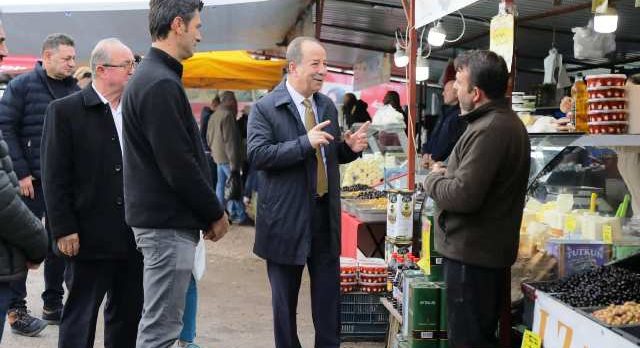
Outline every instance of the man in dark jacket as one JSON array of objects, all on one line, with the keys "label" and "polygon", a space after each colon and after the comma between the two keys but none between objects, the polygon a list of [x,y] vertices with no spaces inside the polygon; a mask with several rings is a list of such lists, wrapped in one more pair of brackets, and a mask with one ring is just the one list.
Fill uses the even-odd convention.
[{"label": "man in dark jacket", "polygon": [[122,147],[122,111],[120,99],[125,86],[134,69],[134,58],[131,50],[117,39],[104,39],[97,44],[91,55],[92,84],[72,95],[52,102],[48,108],[43,133],[42,162],[43,186],[47,205],[50,231],[61,253],[70,258],[68,263],[69,293],[65,304],[59,331],[59,348],[89,348],[94,346],[95,328],[99,308],[106,293],[108,298],[104,308],[105,325],[105,347],[135,348],[138,322],[142,311],[142,257],[136,249],[132,231],[126,224],[123,204]]},{"label": "man in dark jacket", "polygon": [[267,261],[267,271],[271,286],[275,342],[276,348],[301,348],[296,329],[296,308],[303,269],[307,264],[311,280],[311,299],[315,331],[315,348],[336,348],[340,347],[339,282],[340,222],[339,164],[354,161],[367,145],[366,133],[369,123],[365,123],[356,133],[347,132],[341,140],[336,108],[330,98],[319,93],[326,75],[326,51],[316,39],[309,37],[297,37],[287,47],[288,74],[286,79],[269,94],[257,102],[252,109],[248,126],[248,153],[250,161],[261,177],[259,193],[254,252]]},{"label": "man in dark jacket", "polygon": [[[42,51],[42,62],[38,62],[33,71],[20,75],[9,83],[0,103],[0,128],[5,135],[20,183],[20,190],[24,201],[34,214],[41,218],[45,215],[45,205],[42,191],[40,167],[40,147],[45,111],[50,102],[79,90],[75,80],[72,76],[75,68],[75,52],[73,39],[64,34],[51,34],[44,41]],[[60,319],[64,291],[62,285],[65,267],[64,260],[55,255],[51,249],[44,264],[45,289],[42,295],[43,301],[43,318],[53,324],[57,324]],[[13,332],[28,336],[44,323],[28,314],[26,308],[26,278],[12,283],[15,294],[15,298],[9,310],[9,319]]]},{"label": "man in dark jacket", "polygon": [[185,296],[191,277],[196,246],[201,230],[205,231],[204,238],[216,241],[223,237],[229,228],[227,216],[217,199],[211,181],[211,176],[201,137],[181,81],[183,67],[181,61],[190,57],[201,38],[200,34],[202,2],[198,0],[150,0],[149,27],[153,44],[126,88],[123,97],[125,214],[127,222],[133,229],[137,245],[144,257],[144,308],[138,331],[137,347],[152,348],[170,348],[177,339],[182,328],[182,316],[185,305]]},{"label": "man in dark jacket", "polygon": [[525,127],[509,106],[504,96],[507,88],[508,74],[506,64],[502,58],[490,51],[470,51],[455,59],[456,75],[456,88],[463,116],[468,124],[468,128],[456,145],[449,159],[447,169],[437,164],[425,180],[425,190],[434,200],[437,206],[435,243],[437,251],[445,256],[445,278],[447,289],[449,345],[454,348],[467,347],[482,348],[495,346],[497,342],[495,334],[500,310],[509,294],[505,292],[508,270],[515,261],[518,249],[519,231],[524,205],[530,162],[530,144]]},{"label": "man in dark jacket", "polygon": [[443,162],[447,160],[455,145],[466,129],[466,122],[460,116],[460,110],[457,93],[454,87],[454,79],[445,84],[442,92],[443,98],[443,103],[442,112],[434,129],[428,138],[422,149],[423,157],[423,166],[427,167],[436,162]]},{"label": "man in dark jacket", "polygon": [[[6,313],[9,306],[15,297],[10,285],[11,281],[25,278],[29,268],[36,268],[44,260],[47,249],[47,237],[41,221],[33,215],[22,201],[19,194],[19,185],[9,153],[9,149],[0,130],[0,342],[1,342]],[[0,21],[0,64],[8,53],[5,34]],[[47,325],[43,325],[31,333],[35,335],[42,331]]]},{"label": "man in dark jacket", "polygon": [[225,200],[224,193],[225,186],[227,179],[233,174],[238,176],[242,169],[242,158],[241,147],[242,141],[241,134],[236,123],[237,103],[234,92],[229,91],[224,91],[221,97],[221,104],[212,116],[209,121],[207,133],[207,143],[217,167],[217,176],[219,180],[216,187],[216,193],[219,201],[226,207],[231,219],[235,223],[244,223],[246,219],[243,203],[240,199]]},{"label": "man in dark jacket", "polygon": [[203,143],[205,146],[205,153],[207,156],[208,161],[211,168],[213,186],[216,187],[217,183],[217,167],[211,155],[211,150],[207,143],[207,133],[209,120],[220,104],[220,99],[217,94],[211,101],[210,106],[206,106],[201,110],[200,119],[200,131]]}]

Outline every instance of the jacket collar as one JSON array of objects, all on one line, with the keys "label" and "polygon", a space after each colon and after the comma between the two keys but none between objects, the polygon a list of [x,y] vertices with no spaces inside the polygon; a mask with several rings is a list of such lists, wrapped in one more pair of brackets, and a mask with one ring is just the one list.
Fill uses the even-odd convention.
[{"label": "jacket collar", "polygon": [[500,99],[494,100],[487,103],[466,114],[461,116],[463,119],[469,123],[471,123],[480,118],[488,114],[489,113],[499,109],[503,109],[507,108],[507,100],[505,97]]},{"label": "jacket collar", "polygon": [[167,67],[178,75],[179,78],[182,78],[183,70],[183,65],[178,61],[174,58],[162,50],[154,47],[151,47],[145,59],[149,58],[150,59],[156,60],[167,66]]},{"label": "jacket collar", "polygon": [[[297,108],[286,86],[286,78],[281,81],[281,83],[273,90],[275,102],[275,107],[278,108],[282,106],[286,106],[290,112],[290,113],[297,121],[299,133],[306,133],[306,131],[298,113]],[[313,101],[316,107],[316,110],[318,114],[318,123],[325,121],[324,113],[327,107],[321,97],[320,99],[320,93],[318,92],[313,94]]]},{"label": "jacket collar", "polygon": [[91,107],[99,105],[104,105],[104,104],[92,86],[92,84],[89,84],[89,85],[84,88],[83,88],[81,92],[84,104]]},{"label": "jacket collar", "polygon": [[[39,76],[42,81],[47,88],[50,94],[55,98],[60,98],[65,96],[56,96],[53,91],[48,81],[48,76],[44,68],[42,61],[39,61],[35,64],[34,69],[35,73]],[[73,89],[77,81],[74,77],[70,76],[62,80],[66,87],[72,91],[76,91]]]}]

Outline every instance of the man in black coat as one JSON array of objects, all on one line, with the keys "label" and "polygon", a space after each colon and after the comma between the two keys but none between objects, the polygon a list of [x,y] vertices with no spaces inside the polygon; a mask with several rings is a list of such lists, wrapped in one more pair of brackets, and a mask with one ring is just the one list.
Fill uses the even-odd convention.
[{"label": "man in black coat", "polygon": [[[36,64],[34,70],[19,76],[10,82],[0,102],[0,128],[5,136],[20,184],[20,191],[26,204],[36,216],[42,218],[45,214],[45,204],[42,191],[41,178],[40,148],[45,111],[51,101],[67,96],[79,89],[72,75],[75,69],[75,51],[73,39],[65,34],[51,34],[45,39],[42,49],[42,61]],[[53,325],[60,321],[64,291],[62,285],[65,266],[63,259],[55,255],[51,248],[44,264],[45,289],[42,295],[43,303],[43,318]],[[26,308],[26,278],[12,283],[15,298],[9,310],[9,321],[14,333],[29,336],[46,323],[29,315]]]},{"label": "man in black coat", "polygon": [[275,342],[276,348],[300,348],[296,327],[296,308],[303,269],[307,264],[311,280],[311,296],[316,348],[339,348],[340,342],[339,295],[340,213],[339,164],[354,161],[367,146],[366,132],[368,121],[356,133],[347,132],[341,140],[336,109],[331,99],[319,92],[327,72],[326,51],[315,38],[300,37],[293,40],[287,48],[288,77],[269,94],[256,103],[251,112],[248,127],[248,153],[250,161],[261,177],[259,193],[254,252],[267,261],[267,271],[271,286]]},{"label": "man in black coat", "polygon": [[209,164],[211,169],[212,179],[214,189],[217,184],[217,166],[212,157],[211,150],[208,145],[207,140],[208,123],[211,117],[216,110],[220,104],[220,99],[218,95],[212,98],[210,105],[205,107],[201,110],[200,119],[200,131],[203,143],[205,147],[205,154],[207,155]]},{"label": "man in black coat", "polygon": [[186,293],[191,277],[196,246],[203,229],[205,239],[220,240],[228,230],[229,222],[212,186],[210,169],[202,140],[181,80],[183,68],[181,61],[190,57],[200,39],[202,1],[196,0],[150,0],[149,27],[153,43],[123,94],[124,182],[126,221],[133,229],[137,245],[144,258],[144,308],[138,331],[137,348],[170,348],[180,335]]},{"label": "man in black coat", "polygon": [[[33,215],[21,199],[19,193],[19,185],[9,153],[9,149],[0,130],[0,342],[2,337],[6,312],[14,297],[14,295],[9,282],[25,278],[29,268],[36,268],[44,260],[47,250],[47,237],[41,221]],[[8,53],[4,31],[0,22],[0,64]],[[33,334],[37,334],[47,326],[43,325]]]},{"label": "man in black coat", "polygon": [[107,299],[104,310],[105,324],[105,348],[135,348],[138,323],[142,309],[142,257],[136,249],[132,231],[125,223],[123,188],[122,143],[122,113],[121,94],[134,69],[134,58],[130,49],[116,39],[105,39],[98,43],[91,54],[91,67],[94,78],[93,83],[81,91],[51,103],[47,111],[43,136],[42,159],[43,186],[47,205],[50,230],[61,253],[68,257],[69,294],[63,311],[59,334],[59,348],[89,348],[94,346],[95,328],[99,308],[106,293]]}]

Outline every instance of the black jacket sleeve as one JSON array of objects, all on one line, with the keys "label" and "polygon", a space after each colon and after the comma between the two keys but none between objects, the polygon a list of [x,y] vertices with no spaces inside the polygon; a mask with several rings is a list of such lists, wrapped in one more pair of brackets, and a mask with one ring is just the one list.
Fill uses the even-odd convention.
[{"label": "black jacket sleeve", "polygon": [[188,103],[179,85],[174,81],[168,79],[159,81],[142,93],[139,114],[148,118],[143,121],[145,125],[144,129],[160,171],[167,182],[192,210],[205,221],[214,222],[223,216],[224,210],[212,188],[208,183],[196,159],[195,150],[186,127],[191,120],[187,121],[184,117],[193,117],[180,112],[180,102]]},{"label": "black jacket sleeve", "polygon": [[35,263],[39,263],[45,258],[47,251],[47,237],[43,226],[40,220],[36,218],[22,201],[18,194],[17,180],[13,171],[12,163],[9,157],[5,157],[1,154],[7,152],[7,144],[2,139],[2,134],[0,131],[0,238],[9,244],[15,246],[24,252],[27,259]]},{"label": "black jacket sleeve", "polygon": [[65,113],[60,110],[59,103],[54,101],[47,109],[43,131],[41,151],[41,161],[42,179],[45,201],[48,208],[47,213],[51,233],[55,239],[79,232],[79,225],[73,210],[73,181],[70,175],[73,171],[72,154],[72,134],[70,121]]}]

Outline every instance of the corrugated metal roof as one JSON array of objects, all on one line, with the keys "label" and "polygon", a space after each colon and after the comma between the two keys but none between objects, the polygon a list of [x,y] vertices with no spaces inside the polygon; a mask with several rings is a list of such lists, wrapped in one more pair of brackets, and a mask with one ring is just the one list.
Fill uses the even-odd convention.
[{"label": "corrugated metal roof", "polygon": [[[634,7],[634,0],[616,0],[616,6],[620,14],[619,27],[617,33],[617,53],[606,58],[597,60],[579,61],[573,59],[573,35],[571,28],[579,26],[585,26],[592,16],[587,0],[561,0],[560,6],[554,6],[552,0],[516,0],[519,21],[516,40],[519,68],[525,71],[542,71],[544,58],[553,44],[565,56],[565,60],[574,68],[582,64],[598,65],[610,63],[612,58],[618,62],[636,58],[640,59],[640,17],[640,9]],[[322,16],[321,38],[347,47],[332,45],[329,51],[331,57],[341,49],[365,48],[369,50],[393,52],[395,43],[394,34],[397,29],[403,32],[407,24],[400,0],[324,0],[324,10]],[[447,44],[442,48],[433,50],[432,56],[442,61],[456,54],[455,48],[488,48],[489,42],[488,35],[490,19],[498,12],[499,0],[482,0],[460,10],[466,18],[466,30],[460,42]],[[462,32],[462,22],[458,14],[443,17],[443,25],[447,32],[448,40],[457,36]],[[581,7],[576,11],[543,18],[530,19],[530,17],[569,7]],[[347,66],[355,62],[340,61],[340,65]],[[435,61],[434,66],[441,66],[445,63]],[[360,50],[359,56],[367,53]],[[397,69],[394,73],[403,73]]]}]

